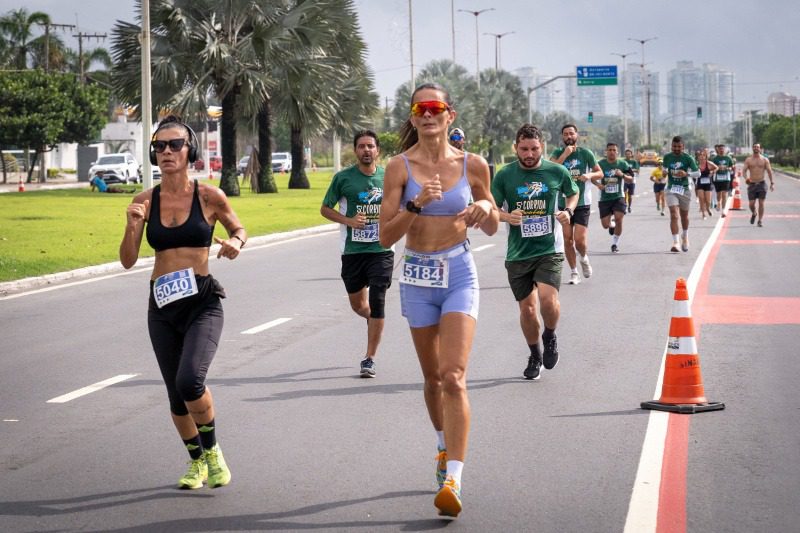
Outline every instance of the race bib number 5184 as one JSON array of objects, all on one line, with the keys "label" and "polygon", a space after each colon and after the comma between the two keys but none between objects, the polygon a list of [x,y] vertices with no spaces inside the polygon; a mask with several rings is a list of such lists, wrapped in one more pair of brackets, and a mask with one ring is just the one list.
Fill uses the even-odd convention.
[{"label": "race bib number 5184", "polygon": [[404,258],[403,270],[400,282],[412,285],[441,288],[447,288],[449,273],[447,258],[437,259],[411,254],[406,254]]}]

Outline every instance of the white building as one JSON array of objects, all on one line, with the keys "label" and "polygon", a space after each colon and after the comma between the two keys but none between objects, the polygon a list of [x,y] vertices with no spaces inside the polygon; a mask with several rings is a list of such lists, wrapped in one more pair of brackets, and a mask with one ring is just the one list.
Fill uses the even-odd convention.
[{"label": "white building", "polygon": [[777,114],[787,116],[792,116],[800,111],[800,104],[797,97],[785,92],[774,92],[768,95],[767,108],[769,114]]}]

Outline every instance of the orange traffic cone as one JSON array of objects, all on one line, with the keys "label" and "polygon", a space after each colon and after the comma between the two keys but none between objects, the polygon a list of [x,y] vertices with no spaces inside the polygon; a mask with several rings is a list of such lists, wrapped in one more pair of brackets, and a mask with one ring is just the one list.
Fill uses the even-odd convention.
[{"label": "orange traffic cone", "polygon": [[641,408],[688,414],[698,412],[724,409],[724,404],[719,402],[708,402],[705,396],[695,338],[694,325],[689,306],[689,300],[686,282],[682,277],[676,281],[674,309],[670,325],[668,346],[660,401],[641,402]]},{"label": "orange traffic cone", "polygon": [[18,183],[18,192],[25,192],[25,189],[23,180],[21,175],[20,175]]},{"label": "orange traffic cone", "polygon": [[740,190],[738,186],[734,189],[734,192],[732,210],[742,210]]},{"label": "orange traffic cone", "polygon": [[208,179],[210,180],[213,180],[213,172],[210,168],[209,173]]}]

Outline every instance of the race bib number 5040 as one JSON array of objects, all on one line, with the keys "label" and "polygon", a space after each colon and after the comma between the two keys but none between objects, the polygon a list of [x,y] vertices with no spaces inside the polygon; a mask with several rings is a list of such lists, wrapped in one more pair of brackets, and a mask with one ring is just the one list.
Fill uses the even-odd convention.
[{"label": "race bib number 5040", "polygon": [[153,294],[155,299],[156,305],[160,308],[174,301],[188,297],[198,293],[198,290],[193,268],[188,268],[162,275],[155,280],[153,287]]}]

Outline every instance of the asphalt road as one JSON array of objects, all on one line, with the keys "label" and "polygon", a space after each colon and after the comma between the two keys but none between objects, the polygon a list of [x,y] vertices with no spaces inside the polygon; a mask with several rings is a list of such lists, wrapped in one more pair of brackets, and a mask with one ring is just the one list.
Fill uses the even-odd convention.
[{"label": "asphalt road", "polygon": [[[534,383],[521,379],[527,352],[503,266],[505,230],[493,237],[471,234],[481,285],[480,317],[468,375],[473,418],[463,482],[464,513],[455,521],[438,519],[433,505],[435,438],[424,408],[420,375],[395,283],[388,293],[386,330],[377,361],[377,379],[357,378],[366,336],[364,322],[350,311],[339,275],[338,233],[329,231],[250,247],[235,262],[211,260],[211,270],[227,289],[225,330],[208,382],[216,401],[218,437],[234,476],[229,487],[182,492],[174,488],[187,456],[169,420],[166,398],[146,332],[147,267],[120,276],[112,272],[0,298],[0,320],[4,329],[0,378],[0,531],[256,531],[261,530],[420,531],[446,528],[450,531],[610,532],[659,530],[701,532],[796,531],[800,508],[800,409],[796,400],[800,323],[800,284],[796,275],[800,248],[800,182],[780,175],[768,201],[764,228],[753,227],[745,210],[702,222],[693,207],[690,252],[671,255],[668,219],[657,214],[648,180],[642,176],[632,213],[626,217],[619,255],[609,253],[610,238],[592,213],[589,248],[595,275],[577,286],[561,285],[560,364]],[[670,415],[641,410],[639,404],[656,396],[671,314],[676,278],[693,280],[693,305],[706,396],[726,404],[726,410],[692,415]],[[70,394],[114,377],[118,382],[82,395]],[[642,458],[657,457],[655,475]],[[653,432],[662,423],[667,435]]]}]

